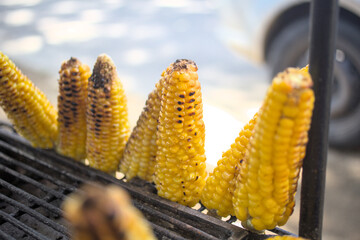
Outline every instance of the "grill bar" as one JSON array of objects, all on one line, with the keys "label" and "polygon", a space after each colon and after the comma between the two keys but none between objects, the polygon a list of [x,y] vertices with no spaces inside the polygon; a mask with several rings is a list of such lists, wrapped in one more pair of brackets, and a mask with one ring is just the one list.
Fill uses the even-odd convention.
[{"label": "grill bar", "polygon": [[63,215],[62,214],[62,210],[54,206],[43,200],[38,198],[15,186],[1,179],[0,180],[0,186],[1,186],[11,191],[12,192],[21,196],[28,200],[30,202],[32,202],[38,204],[38,205],[43,207],[59,216]]},{"label": "grill bar", "polygon": [[4,232],[0,230],[0,237],[1,239],[12,240],[17,240]]},{"label": "grill bar", "polygon": [[20,229],[27,234],[38,240],[49,240],[45,236],[31,228],[15,218],[1,211],[0,212],[0,218],[4,219],[4,220]]},{"label": "grill bar", "polygon": [[70,236],[69,233],[65,227],[55,222],[48,218],[47,218],[34,210],[16,201],[1,194],[0,195],[0,200],[4,201],[22,211],[32,216],[43,223],[48,225],[58,232],[63,234],[67,236]]},{"label": "grill bar", "polygon": [[[40,178],[47,180],[52,183],[60,187],[61,188],[66,189],[71,192],[76,190],[76,188],[75,187],[60,180],[53,178],[51,175],[47,174],[44,173],[36,169],[17,160],[13,158],[11,158],[7,156],[6,158],[0,158],[1,163],[6,161],[6,165],[9,165],[20,168],[24,170],[25,170],[31,174],[33,174]],[[0,146],[3,146],[2,143],[3,142],[0,142]]]},{"label": "grill bar", "polygon": [[[16,178],[28,183],[29,183],[37,187],[43,191],[44,192],[49,193],[57,198],[62,199],[66,196],[54,190],[49,188],[42,184],[20,173],[8,168],[0,163],[0,171],[4,172],[13,176]],[[5,157],[7,157],[0,153],[0,158]]]}]

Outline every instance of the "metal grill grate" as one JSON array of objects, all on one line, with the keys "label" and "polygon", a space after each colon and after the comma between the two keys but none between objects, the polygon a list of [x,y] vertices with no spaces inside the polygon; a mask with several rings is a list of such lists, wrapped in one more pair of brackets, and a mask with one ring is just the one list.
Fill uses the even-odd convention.
[{"label": "metal grill grate", "polygon": [[[122,179],[118,179],[74,161],[58,155],[52,151],[32,148],[26,141],[13,132],[1,127],[0,133],[0,239],[38,239],[42,240],[49,239],[64,240],[70,238],[67,223],[62,217],[61,204],[65,197],[87,181],[92,181],[104,184],[116,184],[127,190],[131,196],[135,206],[140,209],[151,224],[157,237],[161,239],[264,239],[270,235],[259,235],[251,233],[231,223],[237,219],[231,218],[227,222],[202,213],[206,208],[193,209],[168,201],[157,196],[154,186],[138,179],[129,183]],[[291,234],[283,230],[276,228],[272,232],[280,235]]]}]

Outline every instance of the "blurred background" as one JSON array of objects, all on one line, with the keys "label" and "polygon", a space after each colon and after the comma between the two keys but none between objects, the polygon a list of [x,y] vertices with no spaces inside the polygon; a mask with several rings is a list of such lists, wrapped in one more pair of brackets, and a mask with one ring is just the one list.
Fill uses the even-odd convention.
[{"label": "blurred background", "polygon": [[[53,104],[57,104],[58,73],[62,61],[75,57],[92,67],[99,53],[107,53],[114,61],[128,97],[128,105],[131,124],[135,125],[147,98],[166,67],[177,59],[185,58],[194,60],[198,65],[204,105],[204,119],[206,127],[206,151],[209,164],[215,166],[223,151],[227,150],[243,126],[259,108],[272,76],[289,65],[306,66],[309,5],[307,1],[263,1],[149,0],[122,1],[118,0],[88,1],[22,0],[0,0],[0,51],[9,56],[15,63],[47,96]],[[360,77],[360,32],[359,28],[360,4],[358,0],[342,1],[341,18],[336,56],[334,89],[333,93],[331,142],[336,148],[329,149],[326,189],[323,239],[359,239],[360,183],[360,111],[359,96]],[[291,220],[284,228],[297,234],[298,207]],[[1,110],[0,119],[7,121],[5,114]]]}]

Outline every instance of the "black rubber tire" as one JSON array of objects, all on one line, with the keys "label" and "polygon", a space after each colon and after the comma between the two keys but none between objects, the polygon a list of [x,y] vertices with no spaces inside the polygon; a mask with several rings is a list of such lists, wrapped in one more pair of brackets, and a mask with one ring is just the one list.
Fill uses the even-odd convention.
[{"label": "black rubber tire", "polygon": [[[351,98],[342,109],[341,114],[332,112],[332,116],[330,122],[329,140],[330,146],[341,149],[354,149],[360,147],[360,33],[359,28],[355,27],[352,23],[347,22],[340,19],[339,26],[339,34],[337,40],[337,48],[344,52],[349,66],[341,66],[341,72],[339,67],[341,63],[335,62],[334,76],[342,77],[346,76],[346,82],[347,86],[346,91],[342,94],[350,94]],[[280,32],[271,44],[267,56],[267,62],[273,76],[282,71],[286,68],[291,66],[296,67],[303,67],[307,61],[306,57],[308,49],[309,27],[308,19],[303,18],[291,23]]]}]

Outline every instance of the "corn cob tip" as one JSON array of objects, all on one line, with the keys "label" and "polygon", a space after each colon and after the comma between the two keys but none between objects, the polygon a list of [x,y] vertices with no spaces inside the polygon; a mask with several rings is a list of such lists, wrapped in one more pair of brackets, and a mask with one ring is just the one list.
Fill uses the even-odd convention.
[{"label": "corn cob tip", "polygon": [[63,61],[61,65],[61,69],[60,71],[68,68],[75,67],[81,64],[81,63],[77,58],[73,57],[72,56],[69,60]]},{"label": "corn cob tip", "polygon": [[308,71],[308,66],[305,67],[301,69],[297,68],[288,68],[284,71],[277,74],[273,81],[275,84],[279,84],[284,83],[289,85],[296,89],[302,89],[309,88],[313,86],[313,83],[310,75]]},{"label": "corn cob tip", "polygon": [[183,69],[185,69],[185,70],[190,68],[190,70],[197,71],[198,69],[196,63],[194,61],[186,59],[177,59],[173,64],[173,70],[175,71],[179,71]]},{"label": "corn cob tip", "polygon": [[117,76],[115,64],[109,56],[105,54],[100,54],[102,55],[99,55],[93,69],[93,73],[89,79],[89,80],[92,84],[92,86],[96,89],[100,88],[104,88],[104,91],[106,91],[105,89],[107,85],[109,85],[112,80]]}]

